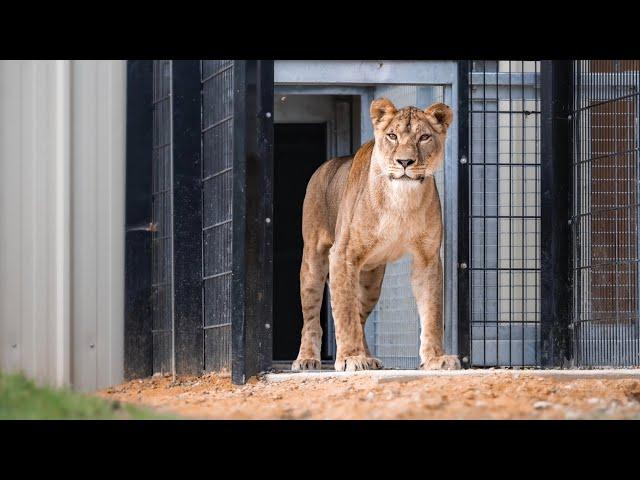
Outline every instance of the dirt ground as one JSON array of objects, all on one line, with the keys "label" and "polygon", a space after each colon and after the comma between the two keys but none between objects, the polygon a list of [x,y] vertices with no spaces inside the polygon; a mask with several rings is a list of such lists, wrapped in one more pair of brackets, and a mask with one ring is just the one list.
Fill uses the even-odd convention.
[{"label": "dirt ground", "polygon": [[173,413],[189,418],[218,419],[640,419],[640,379],[579,379],[547,378],[496,371],[482,376],[454,377],[433,377],[402,381],[359,376],[336,378],[305,379],[299,378],[277,382],[269,382],[264,379],[253,378],[244,386],[233,385],[229,376],[224,374],[212,374],[202,377],[178,377],[175,381],[170,377],[155,376],[150,378],[132,381],[98,392],[101,397],[150,407],[159,411]]}]

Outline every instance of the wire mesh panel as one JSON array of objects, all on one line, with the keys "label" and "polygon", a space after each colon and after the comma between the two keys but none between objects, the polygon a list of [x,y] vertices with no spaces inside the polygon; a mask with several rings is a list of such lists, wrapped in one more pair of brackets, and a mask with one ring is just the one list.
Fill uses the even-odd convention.
[{"label": "wire mesh panel", "polygon": [[480,60],[470,62],[469,89],[469,211],[470,247],[469,276],[471,301],[470,324],[471,366],[534,366],[540,363],[540,147],[539,61]]},{"label": "wire mesh panel", "polygon": [[573,313],[572,334],[575,363],[579,366],[640,366],[640,347],[638,259],[639,249],[638,238],[639,138],[638,122],[640,75],[640,60],[586,60],[574,62],[574,90],[572,127],[574,196],[572,217],[573,251]]},{"label": "wire mesh panel", "polygon": [[152,235],[152,301],[153,371],[161,373],[172,371],[173,346],[172,263],[172,152],[171,77],[172,63],[167,60],[154,60],[153,65],[153,106],[152,155],[152,221],[154,228]]},{"label": "wire mesh panel", "polygon": [[229,368],[231,361],[231,283],[232,261],[232,205],[233,117],[233,60],[202,60],[201,65],[202,93],[202,142],[203,234],[203,294],[205,367],[207,371]]}]

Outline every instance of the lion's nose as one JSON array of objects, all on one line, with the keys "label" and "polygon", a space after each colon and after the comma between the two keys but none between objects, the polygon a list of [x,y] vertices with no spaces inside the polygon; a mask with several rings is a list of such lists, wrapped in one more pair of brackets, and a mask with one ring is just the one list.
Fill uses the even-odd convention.
[{"label": "lion's nose", "polygon": [[397,159],[396,161],[400,164],[406,169],[408,166],[413,164],[414,162],[415,164],[415,160],[411,159]]}]

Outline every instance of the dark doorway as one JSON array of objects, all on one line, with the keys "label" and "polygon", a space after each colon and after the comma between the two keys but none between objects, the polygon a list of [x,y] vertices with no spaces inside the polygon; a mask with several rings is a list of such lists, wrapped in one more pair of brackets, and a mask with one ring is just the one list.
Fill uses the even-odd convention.
[{"label": "dark doorway", "polygon": [[[302,208],[307,185],[310,178],[318,167],[327,159],[327,127],[325,123],[296,124],[292,123],[274,124],[274,241],[273,260],[274,264],[273,309],[273,360],[290,361],[297,357],[303,320],[300,298],[299,275],[303,248],[302,229]],[[323,336],[326,337],[327,325],[326,298],[321,313]],[[323,359],[327,358],[325,354],[327,342],[323,337]]]}]

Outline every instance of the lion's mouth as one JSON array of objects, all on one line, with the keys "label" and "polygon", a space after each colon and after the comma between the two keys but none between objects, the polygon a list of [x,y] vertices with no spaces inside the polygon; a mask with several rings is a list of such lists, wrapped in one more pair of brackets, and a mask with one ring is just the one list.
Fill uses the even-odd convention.
[{"label": "lion's mouth", "polygon": [[395,177],[392,175],[389,176],[390,180],[401,181],[417,181],[421,183],[425,180],[425,176],[410,177],[408,175],[404,174],[403,175],[399,177]]}]

